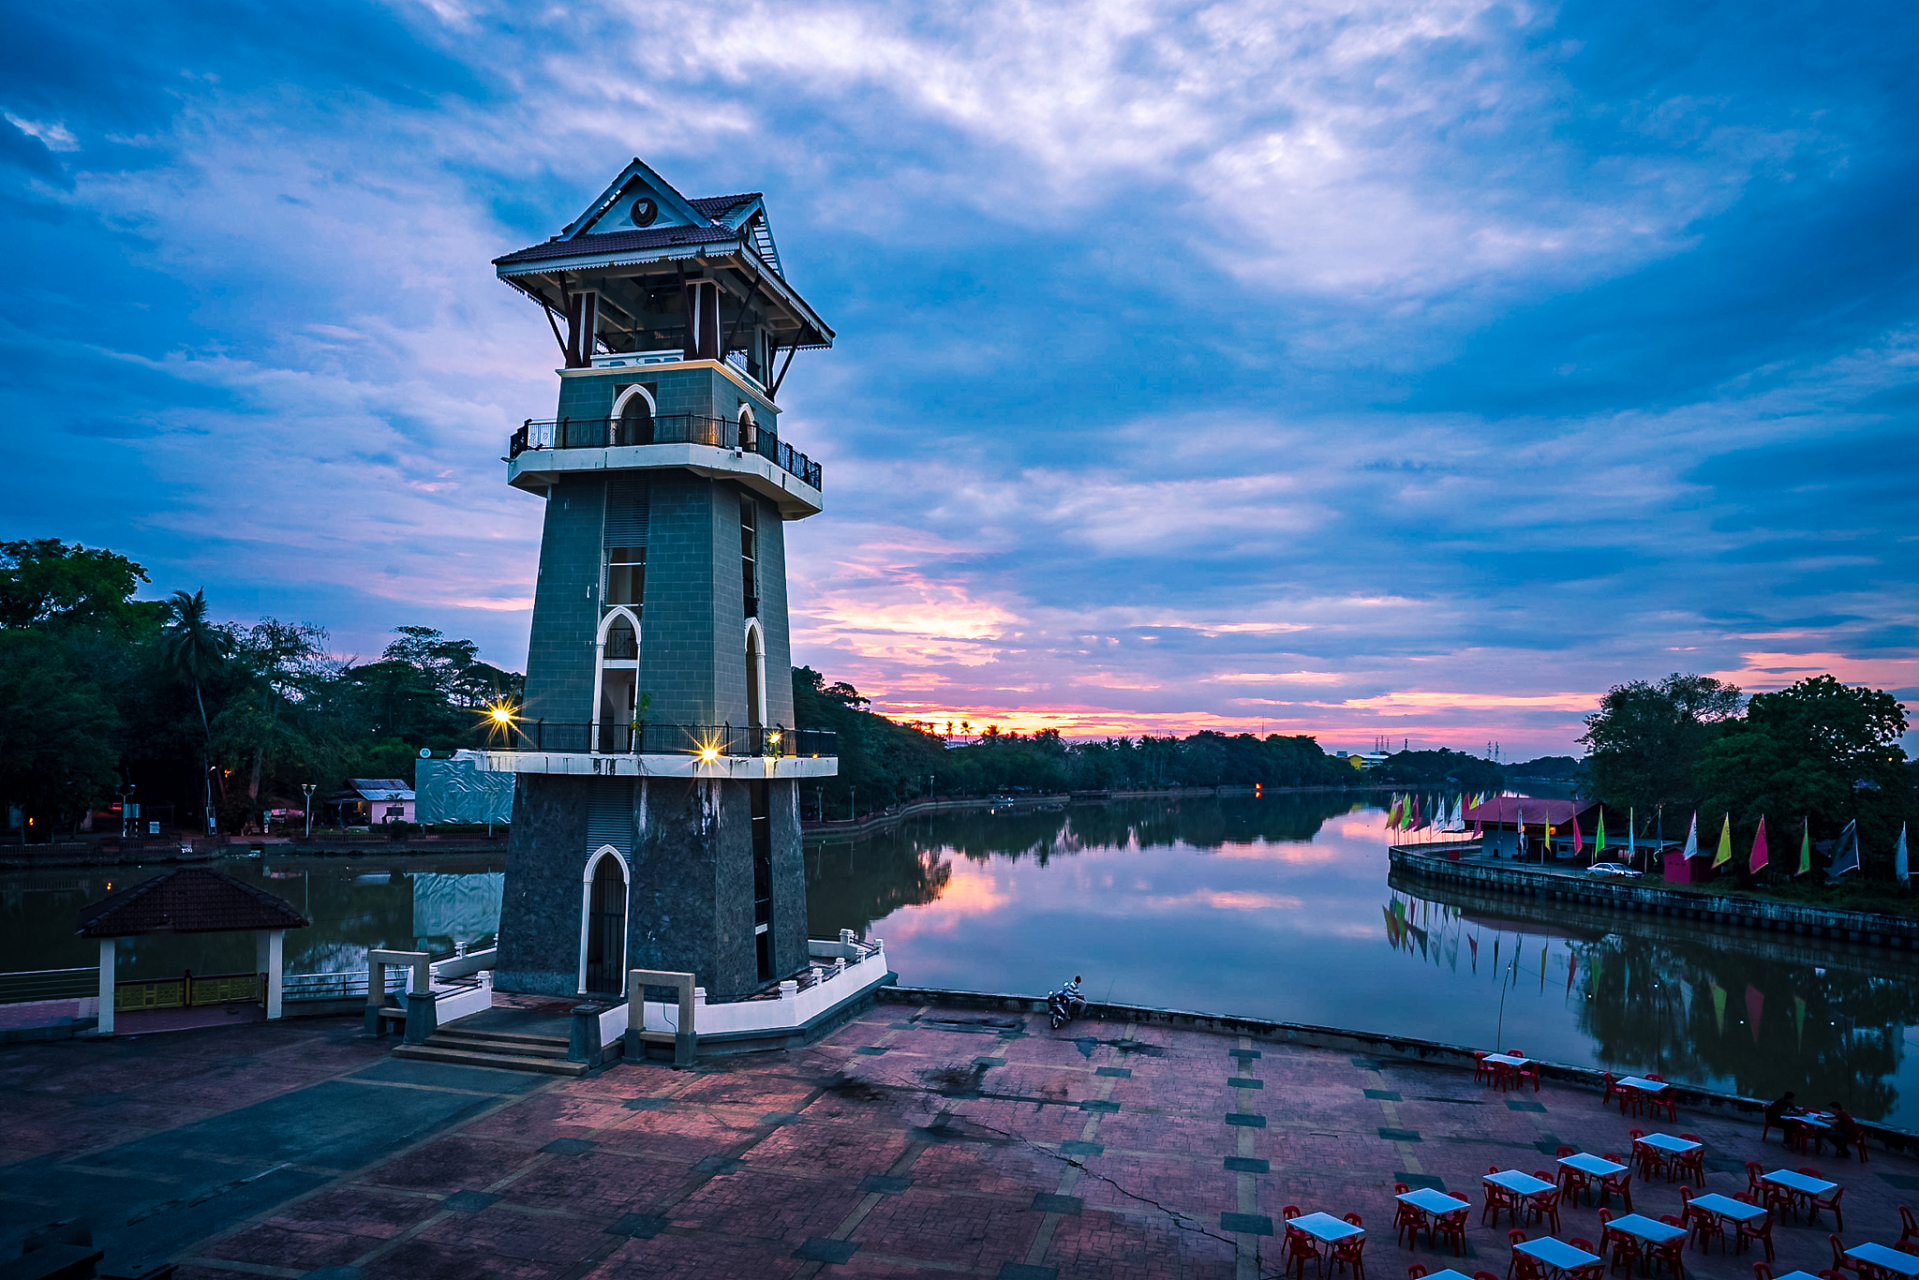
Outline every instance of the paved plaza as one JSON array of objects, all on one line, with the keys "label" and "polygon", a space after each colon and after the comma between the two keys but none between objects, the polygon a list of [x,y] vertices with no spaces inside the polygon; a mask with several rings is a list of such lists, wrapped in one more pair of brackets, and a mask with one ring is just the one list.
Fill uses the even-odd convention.
[{"label": "paved plaza", "polygon": [[[1680,1110],[1678,1122],[1623,1119],[1590,1091],[1561,1086],[1504,1095],[1475,1084],[1469,1072],[1157,1027],[1092,1021],[1051,1032],[1042,1018],[883,1004],[807,1050],[710,1061],[694,1071],[620,1063],[579,1080],[398,1060],[347,1020],[246,1024],[113,1040],[15,1045],[0,1051],[7,1122],[0,1136],[0,1256],[13,1257],[28,1230],[75,1215],[90,1217],[109,1266],[178,1260],[180,1277],[616,1277],[960,1274],[1005,1277],[1273,1276],[1283,1271],[1275,1228],[1283,1206],[1364,1217],[1370,1280],[1403,1280],[1410,1264],[1507,1274],[1509,1225],[1481,1226],[1482,1176],[1488,1168],[1546,1170],[1561,1143],[1598,1154],[1629,1151],[1629,1128],[1698,1133],[1707,1144],[1707,1190],[1744,1191],[1744,1161],[1820,1169],[1844,1185],[1845,1243],[1898,1240],[1900,1202],[1919,1202],[1919,1162],[1874,1148],[1868,1162],[1790,1155],[1753,1124]],[[1394,1243],[1394,1182],[1464,1191],[1474,1202],[1467,1258]],[[1830,1268],[1829,1214],[1816,1226],[1781,1220],[1775,1272]],[[1686,1251],[1693,1275],[1751,1280],[1752,1254]],[[1636,1209],[1652,1216],[1680,1211],[1678,1186],[1634,1181]],[[1558,1236],[1599,1239],[1596,1209],[1568,1204]]]}]

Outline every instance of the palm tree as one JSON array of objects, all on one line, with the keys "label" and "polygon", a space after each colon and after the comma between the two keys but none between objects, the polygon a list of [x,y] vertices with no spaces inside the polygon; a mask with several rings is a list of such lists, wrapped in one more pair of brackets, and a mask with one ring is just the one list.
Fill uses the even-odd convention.
[{"label": "palm tree", "polygon": [[214,827],[210,754],[210,722],[206,712],[202,690],[204,680],[217,670],[230,649],[230,638],[224,629],[210,621],[204,593],[203,588],[191,594],[177,590],[168,602],[161,643],[162,656],[178,675],[192,683],[203,724],[203,779],[206,785],[206,808],[209,834]]}]

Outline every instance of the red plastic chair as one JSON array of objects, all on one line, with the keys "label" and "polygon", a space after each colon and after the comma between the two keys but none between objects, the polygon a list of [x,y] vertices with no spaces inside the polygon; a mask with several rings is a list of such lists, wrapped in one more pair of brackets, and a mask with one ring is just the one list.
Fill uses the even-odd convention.
[{"label": "red plastic chair", "polygon": [[[1666,1114],[1668,1119],[1676,1123],[1676,1099],[1673,1090],[1668,1089],[1652,1094],[1645,1094],[1644,1104],[1649,1111],[1656,1113],[1663,1110]],[[1644,1078],[1664,1084],[1662,1076],[1650,1073]]]},{"label": "red plastic chair", "polygon": [[[1653,1246],[1646,1253],[1648,1266],[1663,1266],[1674,1280],[1683,1280],[1685,1274],[1682,1252],[1687,1237],[1679,1236],[1665,1243]],[[1684,1228],[1686,1224],[1678,1218],[1671,1215],[1662,1215],[1659,1220],[1665,1224]]]},{"label": "red plastic chair", "polygon": [[[1762,1218],[1736,1224],[1736,1247],[1739,1252],[1744,1252],[1750,1242],[1757,1241],[1763,1245],[1768,1263],[1774,1260],[1776,1256],[1772,1233],[1773,1219],[1770,1211]],[[1738,1194],[1734,1198],[1744,1203],[1759,1204],[1750,1195]]]},{"label": "red plastic chair", "polygon": [[1902,1223],[1902,1232],[1898,1243],[1903,1243],[1911,1239],[1919,1238],[1919,1221],[1909,1207],[1901,1205],[1899,1211]]},{"label": "red plastic chair", "polygon": [[1491,1084],[1494,1077],[1493,1066],[1485,1061],[1488,1056],[1487,1051],[1473,1051],[1475,1062],[1474,1083],[1479,1084]]},{"label": "red plastic chair", "polygon": [[1685,1140],[1700,1143],[1699,1147],[1693,1151],[1674,1157],[1672,1163],[1674,1173],[1681,1176],[1692,1175],[1696,1186],[1703,1187],[1705,1146],[1703,1138],[1696,1134],[1682,1133],[1681,1137]]},{"label": "red plastic chair", "polygon": [[1525,1205],[1527,1221],[1532,1222],[1550,1221],[1554,1234],[1558,1233],[1561,1228],[1559,1217],[1559,1209],[1562,1192],[1556,1188],[1551,1191],[1538,1193],[1527,1198]]},{"label": "red plastic chair", "polygon": [[1702,1252],[1709,1252],[1711,1242],[1716,1238],[1723,1250],[1726,1244],[1726,1235],[1723,1224],[1716,1216],[1703,1210],[1696,1209],[1691,1205],[1692,1187],[1681,1185],[1680,1192],[1682,1205],[1681,1220],[1688,1227],[1692,1244]]},{"label": "red plastic chair", "polygon": [[1316,1241],[1305,1233],[1289,1226],[1285,1234],[1285,1270],[1289,1273],[1296,1271],[1300,1278],[1304,1280],[1307,1260],[1312,1260],[1317,1269],[1323,1258]]},{"label": "red plastic chair", "polygon": [[1463,1255],[1470,1203],[1462,1200],[1461,1209],[1436,1216],[1432,1221],[1430,1242],[1436,1247],[1441,1238],[1452,1242],[1456,1257]]},{"label": "red plastic chair", "polygon": [[[1408,1267],[1408,1280],[1421,1280],[1428,1275],[1428,1270],[1425,1266],[1418,1264],[1413,1264]],[[1770,1275],[1764,1280],[1771,1280]]]},{"label": "red plastic chair", "polygon": [[[1334,1242],[1331,1260],[1332,1269],[1336,1271],[1342,1265],[1348,1268],[1353,1280],[1365,1280],[1363,1254],[1366,1238],[1362,1235]],[[1355,1226],[1364,1226],[1359,1214],[1344,1214],[1344,1220]]]},{"label": "red plastic chair", "polygon": [[1808,1197],[1809,1211],[1807,1221],[1808,1227],[1816,1222],[1819,1210],[1824,1209],[1832,1213],[1836,1230],[1843,1231],[1843,1219],[1840,1202],[1845,1190],[1844,1186],[1838,1186],[1827,1196],[1823,1198],[1815,1195]]},{"label": "red plastic chair", "polygon": [[[1484,1184],[1485,1204],[1482,1210],[1482,1226],[1496,1226],[1501,1211],[1510,1211],[1516,1221],[1518,1211],[1515,1196],[1505,1189],[1492,1184]],[[1500,1172],[1498,1166],[1488,1166],[1488,1175]]]},{"label": "red plastic chair", "polygon": [[1599,1260],[1586,1265],[1567,1269],[1563,1274],[1566,1280],[1604,1280],[1606,1265],[1602,1250],[1595,1248],[1591,1242],[1582,1238],[1574,1237],[1567,1242],[1574,1247],[1599,1256]]},{"label": "red plastic chair", "polygon": [[[1401,1243],[1401,1247],[1417,1247],[1418,1233],[1427,1226],[1426,1215],[1415,1207],[1395,1199],[1395,1215],[1396,1241]],[[1411,1189],[1407,1184],[1397,1182],[1394,1186],[1395,1197],[1405,1194]],[[1405,1237],[1410,1233],[1411,1239],[1410,1244],[1405,1242]]]},{"label": "red plastic chair", "polygon": [[1767,1264],[1755,1262],[1753,1266],[1755,1280],[1774,1280],[1772,1269]]},{"label": "red plastic chair", "polygon": [[1521,1264],[1522,1260],[1528,1260],[1528,1255],[1521,1254],[1516,1251],[1516,1245],[1527,1242],[1528,1236],[1523,1230],[1512,1229],[1508,1231],[1509,1243],[1509,1248],[1514,1249],[1509,1259],[1509,1265],[1507,1275],[1507,1280],[1515,1280],[1515,1269]]},{"label": "red plastic chair", "polygon": [[1615,1076],[1610,1072],[1605,1072],[1603,1076],[1604,1092],[1602,1098],[1602,1106],[1609,1106],[1615,1097],[1619,1096],[1621,1092],[1617,1086]]},{"label": "red plastic chair", "polygon": [[[1633,1174],[1629,1164],[1621,1173],[1602,1176],[1599,1187],[1599,1204],[1603,1211],[1613,1195],[1620,1196],[1628,1212],[1634,1212],[1631,1188]],[[1617,1164],[1627,1164],[1612,1153],[1607,1153],[1606,1159]]]},{"label": "red plastic chair", "polygon": [[1833,1257],[1833,1271],[1842,1276],[1847,1271],[1858,1272],[1859,1268],[1855,1261],[1846,1256],[1843,1241],[1837,1234],[1829,1234],[1828,1238]]}]

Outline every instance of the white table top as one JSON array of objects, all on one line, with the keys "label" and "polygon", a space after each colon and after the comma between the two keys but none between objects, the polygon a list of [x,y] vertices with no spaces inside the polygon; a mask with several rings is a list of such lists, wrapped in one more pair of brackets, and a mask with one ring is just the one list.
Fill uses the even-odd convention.
[{"label": "white table top", "polygon": [[1500,1053],[1487,1055],[1484,1061],[1508,1067],[1523,1067],[1532,1063],[1532,1059]]},{"label": "white table top", "polygon": [[1839,1184],[1804,1175],[1794,1171],[1781,1169],[1761,1175],[1761,1181],[1770,1182],[1803,1193],[1813,1195],[1824,1195],[1836,1189]]},{"label": "white table top", "polygon": [[1919,1257],[1880,1244],[1868,1242],[1845,1250],[1845,1255],[1862,1262],[1905,1276],[1919,1276]]},{"label": "white table top", "polygon": [[1768,1211],[1762,1206],[1749,1204],[1715,1192],[1693,1197],[1690,1202],[1693,1207],[1736,1222],[1748,1222],[1764,1216]]},{"label": "white table top", "polygon": [[1528,1197],[1553,1190],[1554,1184],[1517,1170],[1507,1170],[1482,1176],[1483,1181]]},{"label": "white table top", "polygon": [[1638,1143],[1675,1154],[1684,1154],[1701,1149],[1702,1143],[1682,1139],[1661,1133],[1652,1133],[1637,1139]]},{"label": "white table top", "polygon": [[1471,1207],[1469,1203],[1433,1188],[1418,1188],[1398,1195],[1396,1199],[1425,1212],[1435,1214],[1443,1214],[1466,1210]]},{"label": "white table top", "polygon": [[1614,1219],[1607,1224],[1610,1229],[1619,1231],[1627,1235],[1656,1244],[1662,1243],[1687,1235],[1687,1228],[1663,1223],[1655,1219],[1634,1213]]},{"label": "white table top", "polygon": [[1330,1243],[1365,1234],[1364,1230],[1332,1215],[1321,1212],[1314,1212],[1287,1220],[1286,1224],[1324,1242]]},{"label": "white table top", "polygon": [[1615,1080],[1616,1087],[1627,1087],[1655,1093],[1663,1091],[1671,1087],[1668,1082],[1658,1081],[1643,1077],[1630,1076]]},{"label": "white table top", "polygon": [[[1428,1273],[1426,1280],[1471,1280],[1471,1278],[1457,1271],[1449,1269]],[[1808,1278],[1808,1280],[1816,1280],[1816,1278]]]},{"label": "white table top", "polygon": [[1773,1280],[1818,1280],[1817,1276],[1800,1270],[1796,1270],[1776,1277]]},{"label": "white table top", "polygon": [[1529,1240],[1513,1246],[1514,1251],[1527,1254],[1556,1269],[1568,1269],[1586,1265],[1600,1260],[1598,1256],[1552,1237]]},{"label": "white table top", "polygon": [[1791,1119],[1803,1124],[1822,1129],[1832,1129],[1831,1117],[1823,1113],[1799,1113],[1785,1118]]},{"label": "white table top", "polygon": [[1559,1158],[1557,1162],[1561,1166],[1596,1176],[1610,1176],[1625,1171],[1629,1166],[1586,1153],[1579,1153],[1575,1155]]}]

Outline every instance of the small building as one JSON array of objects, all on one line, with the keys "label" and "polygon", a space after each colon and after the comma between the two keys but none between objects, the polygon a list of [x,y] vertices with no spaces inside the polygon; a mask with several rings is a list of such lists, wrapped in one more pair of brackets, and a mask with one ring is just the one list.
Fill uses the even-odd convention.
[{"label": "small building", "polygon": [[1709,882],[1713,877],[1711,866],[1713,851],[1698,851],[1688,858],[1682,846],[1667,846],[1662,854],[1663,879],[1670,883],[1690,884]]},{"label": "small building", "polygon": [[401,778],[360,778],[347,780],[346,789],[328,800],[328,805],[336,810],[339,826],[374,826],[397,822],[410,823],[415,822],[415,791]]}]

